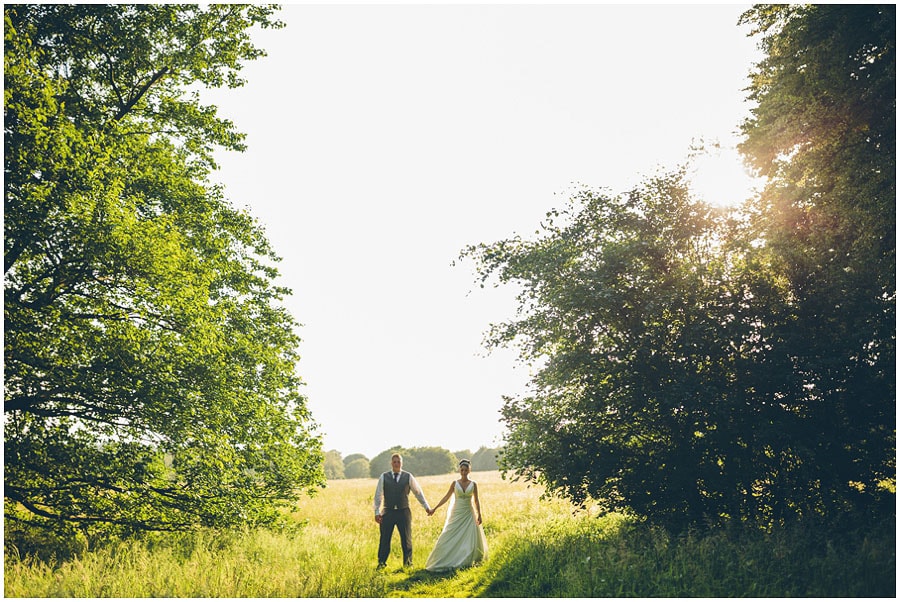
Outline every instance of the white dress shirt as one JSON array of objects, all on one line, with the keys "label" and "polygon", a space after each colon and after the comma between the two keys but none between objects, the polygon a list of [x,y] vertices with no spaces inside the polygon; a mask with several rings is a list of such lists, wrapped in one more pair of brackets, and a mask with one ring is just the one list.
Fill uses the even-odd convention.
[{"label": "white dress shirt", "polygon": [[[429,512],[430,508],[421,489],[421,488],[413,475],[409,473],[409,482],[410,490],[425,510]],[[374,499],[374,511],[376,516],[380,515],[383,498],[385,472],[381,474],[377,484]],[[401,473],[392,473],[388,473],[398,475]]]}]

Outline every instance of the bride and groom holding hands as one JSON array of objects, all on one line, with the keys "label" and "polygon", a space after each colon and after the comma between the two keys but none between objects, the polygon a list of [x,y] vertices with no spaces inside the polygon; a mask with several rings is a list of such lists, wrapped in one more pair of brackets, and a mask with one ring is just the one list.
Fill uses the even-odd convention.
[{"label": "bride and groom holding hands", "polygon": [[411,513],[408,494],[412,493],[430,517],[442,505],[450,500],[450,508],[442,531],[426,562],[426,570],[434,572],[448,571],[479,563],[486,557],[487,544],[481,522],[481,513],[476,482],[467,479],[472,466],[468,460],[461,460],[458,465],[460,478],[452,483],[446,494],[434,508],[430,507],[421,488],[413,475],[401,469],[403,461],[400,454],[393,454],[391,461],[391,470],[383,473],[379,478],[374,497],[375,520],[380,526],[380,539],[378,551],[378,567],[384,567],[390,552],[391,541],[395,526],[399,532],[404,565],[412,566],[412,544]]}]

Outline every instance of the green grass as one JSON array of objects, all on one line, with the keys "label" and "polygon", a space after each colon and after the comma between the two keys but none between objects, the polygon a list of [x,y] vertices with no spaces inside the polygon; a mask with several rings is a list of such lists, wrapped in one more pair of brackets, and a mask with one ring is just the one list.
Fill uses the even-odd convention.
[{"label": "green grass", "polygon": [[[599,518],[573,514],[563,501],[539,501],[540,490],[501,480],[496,472],[473,475],[479,483],[489,554],[485,564],[446,575],[430,575],[423,564],[443,525],[444,509],[429,519],[419,507],[413,510],[414,566],[402,569],[397,536],[387,570],[375,569],[378,534],[371,507],[375,482],[371,479],[336,481],[315,498],[302,501],[294,516],[309,523],[295,533],[276,533],[263,530],[156,535],[142,539],[103,545],[63,562],[44,562],[6,551],[4,582],[6,597],[689,597],[893,597],[895,592],[895,535],[893,525],[874,525],[864,533],[845,534],[791,531],[767,535],[758,532],[714,533],[673,538],[661,530],[635,524],[624,516],[610,515]],[[419,478],[432,504],[441,498],[453,476]]]}]

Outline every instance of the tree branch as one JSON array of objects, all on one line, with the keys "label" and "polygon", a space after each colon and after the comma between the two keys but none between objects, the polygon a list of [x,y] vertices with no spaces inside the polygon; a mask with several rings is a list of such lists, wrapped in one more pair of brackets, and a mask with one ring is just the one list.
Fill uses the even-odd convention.
[{"label": "tree branch", "polygon": [[150,88],[164,77],[170,70],[168,66],[166,66],[156,72],[152,76],[125,105],[121,106],[114,120],[118,121],[125,117],[147,92]]}]

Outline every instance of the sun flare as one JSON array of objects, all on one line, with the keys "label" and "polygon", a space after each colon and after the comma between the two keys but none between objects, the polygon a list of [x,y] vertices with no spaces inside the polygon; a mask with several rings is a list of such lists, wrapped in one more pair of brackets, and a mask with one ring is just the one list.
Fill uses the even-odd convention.
[{"label": "sun flare", "polygon": [[691,190],[701,199],[711,205],[718,207],[736,207],[755,194],[761,185],[762,179],[753,176],[744,165],[740,156],[735,148],[726,148],[720,147],[707,152],[697,157],[689,174]]}]

